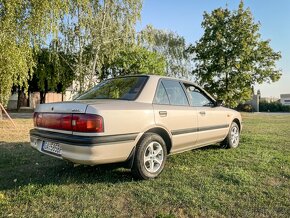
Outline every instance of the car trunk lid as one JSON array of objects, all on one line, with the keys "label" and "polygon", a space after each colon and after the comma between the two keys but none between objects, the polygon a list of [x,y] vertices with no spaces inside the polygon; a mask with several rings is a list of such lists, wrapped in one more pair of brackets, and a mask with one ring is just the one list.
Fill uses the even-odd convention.
[{"label": "car trunk lid", "polygon": [[88,105],[86,102],[59,102],[57,103],[53,103],[41,104],[36,108],[35,112],[46,113],[85,113]]}]

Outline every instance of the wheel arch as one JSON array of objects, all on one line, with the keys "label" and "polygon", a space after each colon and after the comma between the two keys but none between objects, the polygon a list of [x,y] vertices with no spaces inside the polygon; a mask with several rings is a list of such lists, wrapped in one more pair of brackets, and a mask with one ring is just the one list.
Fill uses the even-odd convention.
[{"label": "wheel arch", "polygon": [[125,162],[125,164],[124,166],[131,169],[134,161],[136,149],[136,145],[138,145],[143,140],[146,135],[146,133],[154,133],[158,135],[164,140],[167,150],[167,155],[171,153],[170,152],[172,147],[172,141],[170,136],[168,132],[164,128],[158,127],[154,127],[150,129],[149,129],[143,133],[129,155],[129,156]]},{"label": "wheel arch", "polygon": [[235,118],[232,122],[234,122],[238,125],[239,129],[240,132],[241,130],[241,123],[239,119]]},{"label": "wheel arch", "polygon": [[152,128],[143,133],[142,137],[139,139],[138,143],[140,143],[143,139],[146,133],[154,133],[160,136],[164,140],[167,150],[167,154],[169,154],[171,150],[172,146],[172,141],[170,136],[168,132],[164,129],[160,127],[156,127]]}]

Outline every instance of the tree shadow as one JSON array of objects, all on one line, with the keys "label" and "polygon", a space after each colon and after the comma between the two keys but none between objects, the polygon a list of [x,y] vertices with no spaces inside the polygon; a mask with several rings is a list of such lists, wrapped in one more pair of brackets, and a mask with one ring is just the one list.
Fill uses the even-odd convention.
[{"label": "tree shadow", "polygon": [[74,166],[74,164],[42,154],[31,148],[28,142],[10,143],[0,142],[0,190],[14,189],[20,186],[24,186],[30,184],[46,185],[51,184],[67,184],[78,183],[82,184],[86,183],[90,184],[99,183],[108,183],[114,184],[118,183],[129,182],[133,180],[130,170],[126,169],[120,164],[112,164],[93,166]]},{"label": "tree shadow", "polygon": [[20,112],[14,111],[12,112],[8,112],[9,116],[14,120],[15,119],[32,119],[33,117],[33,113],[31,112]]}]

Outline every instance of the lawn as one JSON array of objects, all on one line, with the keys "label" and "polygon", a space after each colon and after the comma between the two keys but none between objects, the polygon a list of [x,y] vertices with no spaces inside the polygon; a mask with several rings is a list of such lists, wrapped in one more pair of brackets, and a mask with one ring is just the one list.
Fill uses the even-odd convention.
[{"label": "lawn", "polygon": [[204,217],[290,217],[290,115],[280,115],[243,114],[244,126],[240,147],[232,150],[219,149],[216,145],[175,155],[169,157],[164,171],[158,179],[147,181],[133,181],[129,170],[112,165],[92,167],[79,166],[75,167],[72,164],[43,155],[29,147],[29,130],[32,126],[32,119],[16,119],[16,130],[6,121],[0,121],[0,217],[98,217],[191,217],[195,216]]}]

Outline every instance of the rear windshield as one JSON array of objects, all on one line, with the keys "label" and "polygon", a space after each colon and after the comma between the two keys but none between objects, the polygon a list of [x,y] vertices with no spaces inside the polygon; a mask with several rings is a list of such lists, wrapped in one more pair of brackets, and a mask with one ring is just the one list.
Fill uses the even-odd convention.
[{"label": "rear windshield", "polygon": [[106,80],[100,83],[82,95],[77,98],[76,100],[98,99],[109,99],[130,100],[135,100],[138,96],[142,90],[148,78],[147,76],[131,76],[129,77],[122,77]]}]

